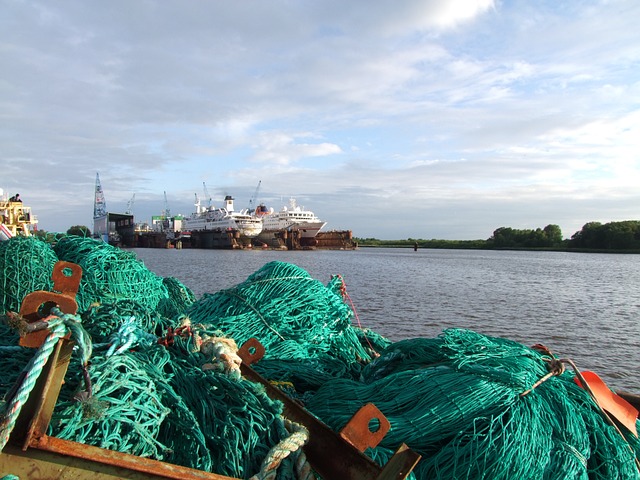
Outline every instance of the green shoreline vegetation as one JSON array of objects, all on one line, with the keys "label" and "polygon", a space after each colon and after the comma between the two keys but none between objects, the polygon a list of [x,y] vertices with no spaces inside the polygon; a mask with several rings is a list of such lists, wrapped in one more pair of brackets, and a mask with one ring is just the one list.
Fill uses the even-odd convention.
[{"label": "green shoreline vegetation", "polygon": [[496,250],[503,249],[520,250],[625,253],[640,253],[640,221],[630,220],[606,223],[590,222],[585,225],[569,239],[564,239],[559,225],[550,224],[543,228],[531,229],[515,229],[508,227],[501,227],[495,230],[490,238],[483,240],[455,240],[423,239],[409,238],[405,240],[382,240],[374,238],[363,238],[353,237],[359,247],[421,248],[442,249],[473,249]]}]

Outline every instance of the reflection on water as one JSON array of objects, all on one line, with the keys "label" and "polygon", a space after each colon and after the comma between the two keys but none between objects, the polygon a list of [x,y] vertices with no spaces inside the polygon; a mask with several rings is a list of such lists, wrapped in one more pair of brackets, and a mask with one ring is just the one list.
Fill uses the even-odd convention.
[{"label": "reflection on water", "polygon": [[236,285],[268,262],[275,260],[293,263],[308,271],[310,275],[326,284],[333,274],[341,274],[362,324],[394,340],[416,337],[434,337],[447,328],[466,328],[490,335],[508,338],[528,345],[543,343],[559,356],[572,358],[581,369],[597,371],[612,388],[640,392],[640,381],[634,372],[640,361],[640,327],[638,321],[640,306],[640,255],[581,254],[550,252],[519,252],[499,251],[383,249],[362,248],[355,251],[262,251],[135,249],[136,254],[153,271],[162,276],[173,276],[191,288],[197,296]]}]

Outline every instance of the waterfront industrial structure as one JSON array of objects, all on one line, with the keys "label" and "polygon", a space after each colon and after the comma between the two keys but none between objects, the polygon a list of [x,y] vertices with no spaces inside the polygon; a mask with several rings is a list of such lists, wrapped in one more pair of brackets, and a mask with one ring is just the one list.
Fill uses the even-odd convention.
[{"label": "waterfront industrial structure", "polygon": [[[281,228],[273,228],[274,222],[266,223],[271,225],[264,235],[248,235],[240,228],[236,228],[226,220],[248,216],[247,212],[234,212],[231,196],[225,197],[225,207],[218,209],[211,207],[202,208],[196,194],[196,213],[188,217],[181,215],[172,215],[164,192],[165,207],[161,215],[152,216],[151,222],[135,222],[132,206],[135,196],[129,201],[126,213],[114,213],[107,210],[105,198],[98,173],[96,175],[93,224],[93,236],[113,245],[125,247],[156,248],[246,249],[253,248],[288,250],[339,249],[349,250],[357,248],[350,230],[334,231],[320,231],[326,222],[320,222],[312,213],[298,207],[283,208],[279,213],[270,212],[289,222]],[[226,223],[218,229],[205,221],[219,211],[229,212],[225,215],[217,215]],[[262,225],[263,217],[269,215],[266,209],[256,207],[251,214]],[[189,228],[200,224],[195,220],[200,220],[207,228]],[[314,228],[314,236],[310,235],[310,226]],[[293,223],[297,216],[302,223]],[[256,189],[252,202],[258,194]]]},{"label": "waterfront industrial structure", "polygon": [[105,198],[98,172],[96,174],[93,222],[93,236],[113,245],[122,246],[133,246],[134,240],[134,218],[132,213],[112,213],[107,211]]}]

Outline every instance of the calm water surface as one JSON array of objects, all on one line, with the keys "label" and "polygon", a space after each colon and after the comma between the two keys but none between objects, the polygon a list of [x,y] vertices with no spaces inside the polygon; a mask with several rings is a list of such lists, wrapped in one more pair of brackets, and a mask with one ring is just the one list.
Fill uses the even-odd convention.
[{"label": "calm water surface", "polygon": [[557,355],[573,359],[582,370],[593,370],[601,376],[610,387],[640,393],[640,379],[636,371],[640,361],[640,255],[584,254],[557,252],[528,252],[456,250],[361,248],[354,251],[195,250],[132,249],[148,268],[163,277],[173,276],[192,289],[198,297],[238,284],[269,261],[277,260],[296,264],[325,284],[337,273],[343,277],[361,324],[393,340],[418,337],[435,337],[445,328],[465,328],[489,335],[507,338],[529,345],[542,342]]}]

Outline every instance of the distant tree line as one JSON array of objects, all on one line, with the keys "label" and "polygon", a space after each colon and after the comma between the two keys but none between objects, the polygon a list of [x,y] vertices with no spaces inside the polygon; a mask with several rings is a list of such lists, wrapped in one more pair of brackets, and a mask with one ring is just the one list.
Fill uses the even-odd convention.
[{"label": "distant tree line", "polygon": [[501,227],[494,231],[492,236],[486,242],[486,248],[555,248],[563,246],[563,239],[560,226],[551,224],[543,228],[531,229],[515,229],[507,227]]},{"label": "distant tree line", "polygon": [[622,221],[603,224],[598,222],[590,222],[585,225],[569,239],[564,239],[559,225],[550,224],[543,228],[529,229],[516,229],[508,227],[501,227],[495,230],[490,238],[483,240],[441,240],[433,239],[429,240],[409,238],[405,240],[381,240],[373,238],[355,238],[359,246],[431,248],[462,249],[520,249],[594,251],[635,251],[640,252],[640,221]]},{"label": "distant tree line", "polygon": [[52,244],[56,243],[61,237],[72,235],[86,237],[91,237],[91,232],[89,228],[83,225],[76,225],[69,228],[66,232],[66,234],[62,233],[50,232],[43,230],[38,230],[33,232],[33,235],[37,238],[46,242]]},{"label": "distant tree line", "polygon": [[414,239],[414,238],[395,240],[382,240],[374,238],[354,238],[355,242],[360,246],[369,247],[399,247],[404,248],[417,246],[421,248],[461,249],[482,249],[486,248],[486,240],[445,240],[433,239],[429,240],[423,239]]},{"label": "distant tree line", "polygon": [[584,225],[582,229],[574,234],[569,242],[569,247],[576,249],[622,250],[640,250],[640,221],[622,221],[603,224],[599,222],[591,222]]}]

